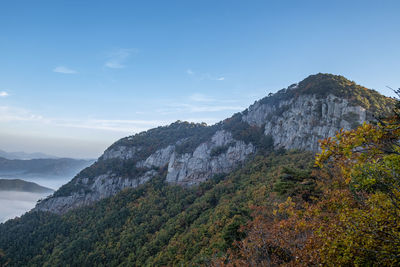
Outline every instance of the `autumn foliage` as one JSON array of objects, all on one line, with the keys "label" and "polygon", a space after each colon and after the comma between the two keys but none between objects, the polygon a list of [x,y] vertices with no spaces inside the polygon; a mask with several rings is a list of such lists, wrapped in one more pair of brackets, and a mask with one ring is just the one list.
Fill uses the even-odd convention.
[{"label": "autumn foliage", "polygon": [[[234,249],[229,250],[226,256],[215,262],[215,266],[377,266],[400,266],[400,117],[398,104],[392,115],[379,120],[374,124],[364,124],[353,131],[341,131],[334,137],[320,141],[322,150],[316,157],[313,175],[316,179],[318,193],[307,200],[292,196],[271,207],[253,207],[253,220],[241,230],[248,235],[241,241],[236,242]],[[271,201],[279,202],[279,198],[272,196]]]}]

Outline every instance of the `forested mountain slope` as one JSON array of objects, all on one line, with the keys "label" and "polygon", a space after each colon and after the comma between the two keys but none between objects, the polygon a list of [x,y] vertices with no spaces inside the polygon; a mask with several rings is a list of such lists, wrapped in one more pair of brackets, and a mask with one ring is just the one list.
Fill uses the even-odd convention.
[{"label": "forested mountain slope", "polygon": [[60,188],[53,196],[41,202],[35,209],[57,213],[63,213],[74,208],[84,206],[113,195],[127,187],[136,187],[165,172],[167,182],[187,186],[195,185],[205,181],[217,174],[228,173],[260,151],[283,148],[288,149],[300,149],[310,151],[318,151],[318,140],[333,135],[341,128],[349,130],[372,118],[372,114],[378,112],[388,112],[394,101],[376,92],[358,85],[342,77],[329,74],[317,74],[310,76],[298,84],[290,86],[257,102],[244,111],[214,125],[210,126],[179,121],[168,126],[157,128],[121,139],[108,148],[94,164],[81,172],[69,183]]},{"label": "forested mountain slope", "polygon": [[[347,80],[341,76],[326,74],[317,74],[256,102],[246,110],[212,126],[182,122],[178,122],[121,139],[108,148],[96,163],[84,170],[51,197],[39,203],[35,209],[21,217],[0,225],[0,251],[5,253],[1,260],[11,266],[58,266],[63,265],[98,266],[157,266],[206,265],[215,263],[228,252],[232,255],[241,250],[233,242],[248,239],[247,232],[241,229],[256,218],[257,206],[271,211],[276,207],[274,203],[284,201],[287,197],[307,203],[321,196],[321,190],[312,171],[314,164],[314,153],[319,151],[317,140],[331,136],[342,128],[349,130],[372,118],[372,114],[389,112],[395,101]],[[291,260],[286,251],[276,251],[286,260]],[[270,253],[278,247],[266,247],[263,253]]]},{"label": "forested mountain slope", "polygon": [[[293,173],[310,172],[309,168],[312,163],[312,154],[308,152],[284,152],[280,154],[272,153],[268,156],[258,156],[241,168],[228,175],[217,176],[197,186],[186,188],[172,184],[165,184],[163,177],[156,177],[148,182],[133,189],[126,189],[114,196],[100,201],[96,205],[73,210],[61,216],[43,212],[30,212],[19,219],[11,220],[0,226],[0,247],[10,259],[11,266],[35,265],[40,266],[59,266],[63,265],[82,266],[168,266],[192,263],[196,265],[209,263],[232,245],[233,240],[243,238],[238,229],[250,219],[252,205],[268,205],[268,196],[280,182],[280,177],[285,177]],[[312,192],[313,184],[312,180],[302,184],[304,178],[295,177],[291,180],[291,191],[295,188],[304,191],[306,195]],[[281,184],[279,192],[284,192]]]}]

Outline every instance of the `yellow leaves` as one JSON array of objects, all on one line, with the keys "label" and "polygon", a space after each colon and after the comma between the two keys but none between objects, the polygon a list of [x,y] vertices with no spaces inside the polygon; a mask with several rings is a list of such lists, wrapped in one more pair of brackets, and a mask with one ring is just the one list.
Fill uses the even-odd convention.
[{"label": "yellow leaves", "polygon": [[278,210],[277,209],[273,209],[273,215],[276,216],[277,216],[278,212]]},{"label": "yellow leaves", "polygon": [[372,162],[381,157],[382,156],[382,152],[380,148],[382,142],[385,136],[383,129],[373,125],[365,123],[356,129],[349,131],[340,130],[335,137],[320,141],[321,149],[321,153],[317,154],[314,165],[322,169],[328,162],[333,161],[335,165],[339,167],[342,173],[344,181],[347,185],[351,182],[351,178],[354,168],[358,164],[363,164],[367,162]]},{"label": "yellow leaves", "polygon": [[[322,168],[327,174],[336,169],[340,172],[334,175],[331,181],[325,179],[322,187],[324,198],[308,211],[311,222],[315,223],[314,231],[320,239],[321,243],[314,248],[319,250],[322,263],[340,265],[368,265],[370,260],[380,261],[383,265],[392,265],[396,262],[395,258],[391,258],[387,255],[400,255],[400,209],[396,208],[395,201],[400,202],[400,191],[393,188],[399,188],[400,158],[399,153],[400,147],[393,145],[393,140],[399,141],[400,135],[399,121],[391,121],[391,125],[383,124],[373,125],[365,123],[358,128],[349,132],[339,131],[334,138],[329,138],[320,142],[322,151],[316,156],[315,165]],[[359,191],[357,198],[350,190],[350,186]],[[346,186],[334,187],[336,181],[340,183],[341,179]],[[316,222],[325,222],[320,225]],[[314,241],[314,245],[319,243]],[[362,189],[369,191],[360,191]]]},{"label": "yellow leaves", "polygon": [[294,214],[294,210],[295,204],[292,199],[291,197],[288,197],[286,201],[278,205],[278,209],[279,213],[284,214],[288,214],[286,215],[293,216]]},{"label": "yellow leaves", "polygon": [[[391,125],[389,132],[387,126],[382,124],[374,125],[365,123],[355,130],[347,131],[340,130],[334,137],[320,141],[321,152],[316,155],[315,165],[321,168],[313,172],[313,176],[318,178],[317,182],[320,193],[319,197],[307,202],[300,200],[295,196],[287,198],[284,202],[271,208],[264,208],[262,215],[258,215],[250,224],[248,236],[242,244],[241,256],[248,262],[255,259],[260,255],[269,255],[273,258],[272,265],[307,266],[370,266],[378,263],[383,266],[400,266],[399,254],[400,256],[400,210],[394,204],[393,199],[400,199],[400,192],[393,188],[400,188],[400,156],[395,153],[391,154],[386,152],[387,147],[396,152],[400,152],[400,147],[390,147],[393,141],[400,139],[400,126],[397,121],[398,130]],[[293,260],[288,263],[280,261],[282,258],[277,257],[277,248],[288,251]],[[265,261],[253,261],[254,265],[266,265]],[[397,185],[388,189],[384,187],[388,185]]]},{"label": "yellow leaves", "polygon": [[298,226],[299,230],[303,230],[306,229],[307,225],[308,227],[308,223],[303,219],[304,220],[300,220],[297,224],[297,228]]}]

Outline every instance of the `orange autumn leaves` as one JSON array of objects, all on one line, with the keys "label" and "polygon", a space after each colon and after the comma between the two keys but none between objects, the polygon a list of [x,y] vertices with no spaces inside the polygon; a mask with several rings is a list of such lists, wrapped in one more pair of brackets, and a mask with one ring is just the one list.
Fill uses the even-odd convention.
[{"label": "orange autumn leaves", "polygon": [[[316,169],[313,174],[317,179],[318,196],[309,201],[290,197],[280,204],[276,204],[275,208],[265,207],[255,207],[252,221],[243,229],[247,234],[246,238],[236,243],[235,249],[231,249],[225,258],[218,261],[215,265],[236,266],[311,266],[315,265],[332,266],[396,266],[400,265],[400,120],[398,115],[385,119],[374,125],[366,123],[353,131],[341,131],[334,137],[321,141],[322,152],[316,156]],[[271,201],[280,201],[275,197],[270,195]]]}]

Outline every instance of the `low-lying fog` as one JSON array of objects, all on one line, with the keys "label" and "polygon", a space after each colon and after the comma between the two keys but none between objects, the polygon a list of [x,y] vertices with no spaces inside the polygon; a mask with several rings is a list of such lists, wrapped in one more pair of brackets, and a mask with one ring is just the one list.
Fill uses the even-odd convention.
[{"label": "low-lying fog", "polygon": [[[39,199],[45,198],[50,193],[35,193],[15,191],[0,191],[0,223],[4,222],[9,219],[15,218],[16,216],[20,216],[34,207]],[[36,183],[42,186],[50,188],[56,190],[62,185],[68,182],[72,178],[20,178],[23,180]],[[10,178],[0,177],[4,179],[14,179]]]},{"label": "low-lying fog", "polygon": [[38,200],[47,196],[49,193],[42,194],[44,193],[17,192],[19,191],[0,191],[0,223],[5,221],[9,219],[15,218],[16,216],[20,216],[34,207],[37,201]]}]

